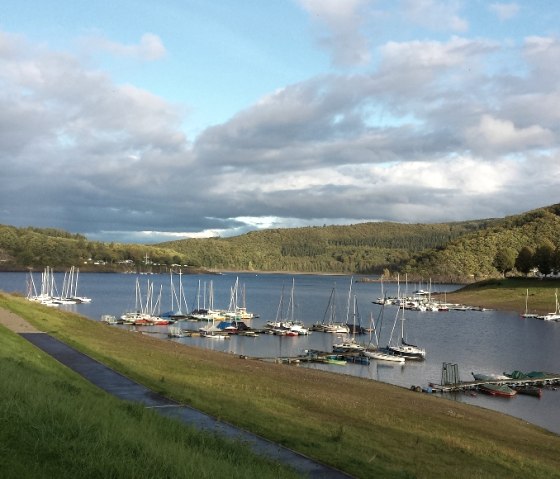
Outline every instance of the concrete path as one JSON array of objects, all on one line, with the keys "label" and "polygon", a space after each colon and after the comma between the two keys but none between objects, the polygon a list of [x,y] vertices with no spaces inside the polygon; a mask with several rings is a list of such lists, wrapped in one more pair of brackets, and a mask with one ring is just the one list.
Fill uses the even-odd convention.
[{"label": "concrete path", "polygon": [[180,420],[186,424],[202,430],[220,434],[230,439],[244,442],[255,453],[288,465],[309,478],[332,479],[348,479],[352,476],[315,461],[294,451],[212,417],[188,406],[178,404],[133,381],[90,357],[74,349],[50,335],[38,331],[17,315],[0,308],[0,323],[18,333],[24,338],[100,388],[120,399],[141,403],[158,411],[162,415]]}]

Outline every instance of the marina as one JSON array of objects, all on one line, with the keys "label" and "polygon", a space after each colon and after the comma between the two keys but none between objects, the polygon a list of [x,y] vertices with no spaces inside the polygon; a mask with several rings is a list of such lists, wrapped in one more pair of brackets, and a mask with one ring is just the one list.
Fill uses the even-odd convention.
[{"label": "marina", "polygon": [[[423,311],[405,310],[405,334],[411,344],[421,345],[427,353],[423,360],[390,361],[369,357],[369,365],[367,359],[338,358],[332,347],[354,338],[357,343],[380,353],[387,346],[397,314],[403,313],[395,306],[373,304],[381,292],[379,283],[354,281],[352,287],[360,317],[355,319],[365,334],[310,332],[305,335],[283,335],[267,332],[267,322],[276,320],[281,287],[290,292],[293,276],[277,274],[232,273],[232,274],[182,276],[183,313],[197,308],[197,289],[213,283],[214,309],[228,310],[233,285],[238,281],[239,291],[245,290],[243,307],[255,317],[243,321],[250,329],[227,335],[227,341],[201,335],[199,330],[212,322],[181,318],[168,325],[110,325],[190,347],[204,348],[241,357],[284,363],[288,366],[318,369],[384,382],[410,389],[413,385],[428,390],[433,385],[441,384],[442,364],[457,364],[460,375],[463,379],[471,376],[471,371],[544,371],[557,372],[560,361],[560,324],[554,321],[520,318],[519,312],[476,310]],[[539,401],[529,394],[518,393],[506,401],[491,395],[479,394],[474,383],[460,388],[442,387],[436,396],[500,411],[526,420],[560,434],[560,402],[554,385],[543,386]],[[114,317],[116,322],[125,311],[134,310],[136,275],[83,273],[80,277],[80,291],[91,298],[92,302],[58,306],[97,321]],[[337,307],[337,322],[345,323],[351,276],[299,275],[295,278],[294,302],[294,318],[310,329],[313,324],[322,323],[334,284],[341,293]],[[27,274],[23,273],[0,273],[0,289],[25,295]],[[159,284],[169,285],[169,275],[152,275],[140,279],[142,291],[146,291],[148,278],[159,293]],[[168,288],[164,288],[161,311],[171,310]],[[371,341],[370,317],[375,319],[379,339]],[[451,292],[459,286],[439,284],[433,288],[441,292]],[[387,295],[395,295],[396,284],[384,284]],[[320,352],[316,360],[308,360],[304,351]],[[58,285],[63,283],[63,274],[55,273]],[[419,288],[409,285],[410,292]],[[397,320],[397,332],[402,327]],[[350,323],[355,322],[351,312]],[[204,304],[200,295],[200,308]]]}]

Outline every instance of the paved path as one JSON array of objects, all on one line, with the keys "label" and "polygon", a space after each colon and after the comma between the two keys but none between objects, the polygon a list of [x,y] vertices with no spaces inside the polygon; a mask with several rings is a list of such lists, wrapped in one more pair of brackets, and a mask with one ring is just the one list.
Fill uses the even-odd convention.
[{"label": "paved path", "polygon": [[162,415],[174,418],[199,429],[225,435],[227,438],[245,442],[253,452],[290,466],[299,472],[310,478],[333,479],[346,479],[353,477],[317,462],[296,452],[251,433],[214,418],[188,406],[182,405],[160,395],[113,370],[94,359],[74,349],[50,335],[40,332],[20,317],[0,307],[0,323],[16,332],[30,342],[105,391],[121,399],[140,403],[156,410]]}]

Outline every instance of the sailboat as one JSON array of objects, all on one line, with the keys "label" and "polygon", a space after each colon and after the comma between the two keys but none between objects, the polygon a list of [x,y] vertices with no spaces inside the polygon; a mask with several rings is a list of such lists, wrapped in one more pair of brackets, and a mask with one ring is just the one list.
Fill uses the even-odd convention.
[{"label": "sailboat", "polygon": [[153,298],[153,283],[148,280],[146,294],[146,303],[143,302],[139,279],[136,277],[135,296],[135,310],[126,312],[119,318],[126,324],[143,325],[150,325],[154,324],[163,325],[169,324],[170,320],[162,318],[155,312],[159,309],[161,298],[161,286],[160,289],[159,295],[154,305]]},{"label": "sailboat", "polygon": [[[395,354],[387,349],[379,349],[379,333],[372,315],[371,313],[370,318],[370,335],[369,342],[365,349],[362,352],[363,355],[369,358],[378,360],[398,363],[402,365],[405,363],[405,357]],[[382,306],[380,313],[380,318],[383,318],[384,306]],[[371,341],[375,337],[375,344]]]},{"label": "sailboat", "polygon": [[528,301],[529,291],[527,288],[526,292],[525,307],[525,312],[522,314],[521,315],[522,318],[538,318],[539,316],[538,314],[534,313],[529,313],[528,310]]},{"label": "sailboat", "polygon": [[[169,318],[173,320],[180,320],[185,319],[189,317],[188,312],[188,306],[184,292],[182,282],[182,272],[183,271],[179,270],[179,292],[177,296],[176,288],[173,279],[173,270],[170,270],[170,286],[171,310],[161,315],[162,318]],[[185,308],[183,311],[183,307]]]},{"label": "sailboat", "polygon": [[333,286],[327,307],[324,314],[322,322],[318,322],[309,328],[313,331],[316,331],[330,333],[335,333],[348,334],[350,331],[347,325],[336,321],[336,288]]},{"label": "sailboat", "polygon": [[53,270],[48,265],[44,270],[41,276],[41,285],[40,294],[37,294],[36,288],[32,272],[29,272],[28,287],[28,292],[27,299],[48,306],[58,306],[62,303],[56,301],[55,293],[56,289],[54,274]]},{"label": "sailboat", "polygon": [[78,295],[78,289],[79,269],[72,266],[69,272],[69,283],[70,287],[69,290],[69,298],[76,301],[78,303],[89,303],[92,301],[89,297]]},{"label": "sailboat", "polygon": [[542,315],[537,316],[538,319],[541,319],[547,321],[560,321],[560,305],[558,301],[558,297],[557,290],[555,290],[555,311],[551,313],[549,313]]},{"label": "sailboat", "polygon": [[273,334],[289,336],[309,335],[309,329],[305,327],[302,321],[296,319],[295,310],[295,281],[293,277],[289,301],[285,313],[284,310],[284,286],[283,286],[275,320],[267,322],[266,326]]},{"label": "sailboat", "polygon": [[[333,345],[333,352],[359,352],[364,350],[364,346],[360,345],[356,340],[355,337],[357,329],[356,326],[356,319],[358,316],[358,312],[357,299],[355,294],[353,297],[353,316],[352,327],[351,329],[352,333],[351,337],[346,339],[339,343]],[[347,313],[346,326],[350,329],[350,306],[352,295],[352,290],[353,278],[351,278],[348,297],[347,308]]]},{"label": "sailboat", "polygon": [[[404,315],[404,300],[402,303],[402,309],[399,308],[395,317],[395,320],[387,349],[396,354],[409,359],[416,359],[420,360],[425,359],[426,351],[422,348],[413,344],[406,342],[404,331],[404,324],[405,320]],[[401,311],[400,317],[401,325],[401,333],[400,340],[394,343],[391,342],[399,316],[399,311]]]},{"label": "sailboat", "polygon": [[239,279],[237,276],[235,283],[230,292],[230,302],[227,310],[222,312],[227,319],[242,320],[246,320],[253,319],[254,315],[253,313],[247,311],[245,303],[245,290],[244,285],[242,291],[242,296],[243,302],[241,307],[238,303],[239,289]]}]

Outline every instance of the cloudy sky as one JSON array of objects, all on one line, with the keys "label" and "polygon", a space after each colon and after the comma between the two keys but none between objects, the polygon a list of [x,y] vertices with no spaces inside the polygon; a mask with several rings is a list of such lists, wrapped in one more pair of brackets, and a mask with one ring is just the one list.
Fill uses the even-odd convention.
[{"label": "cloudy sky", "polygon": [[3,0],[0,17],[0,224],[61,228],[96,240],[149,243],[192,236],[229,236],[260,228],[352,223],[383,220],[412,223],[428,223],[505,216],[560,202],[560,2],[540,0],[497,2],[481,0],[159,0],[55,0]]}]

